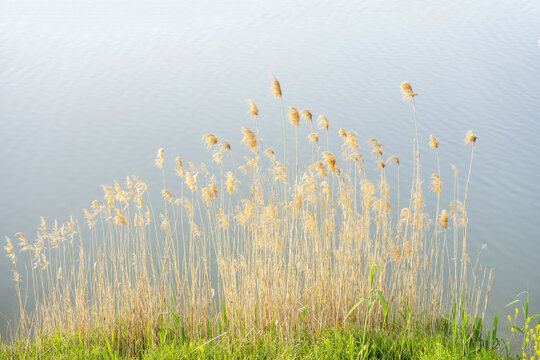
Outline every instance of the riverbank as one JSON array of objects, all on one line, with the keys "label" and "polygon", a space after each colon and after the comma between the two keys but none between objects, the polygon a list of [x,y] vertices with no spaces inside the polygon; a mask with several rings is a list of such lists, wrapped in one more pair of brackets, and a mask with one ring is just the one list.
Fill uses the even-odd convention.
[{"label": "riverbank", "polygon": [[157,343],[146,344],[141,341],[134,350],[122,334],[116,334],[114,338],[103,339],[98,336],[55,337],[40,340],[32,344],[20,342],[10,346],[2,345],[0,359],[83,359],[210,359],[275,359],[430,359],[513,359],[518,357],[508,357],[480,337],[471,337],[467,342],[459,337],[453,337],[443,331],[407,334],[401,332],[383,331],[364,335],[360,328],[353,326],[323,330],[319,335],[313,336],[305,334],[297,336],[292,340],[284,341],[270,331],[263,333],[252,331],[241,337],[231,337],[227,333],[208,338],[193,339],[180,329],[172,327],[160,329]]}]

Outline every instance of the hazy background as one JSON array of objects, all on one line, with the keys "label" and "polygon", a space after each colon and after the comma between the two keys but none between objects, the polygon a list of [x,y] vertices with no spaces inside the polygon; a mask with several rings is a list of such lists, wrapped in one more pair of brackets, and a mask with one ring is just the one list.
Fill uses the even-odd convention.
[{"label": "hazy background", "polygon": [[[397,154],[402,159],[402,179],[409,180],[413,131],[411,104],[401,99],[399,84],[407,79],[418,93],[417,102],[426,197],[431,205],[435,195],[426,191],[430,173],[435,172],[435,158],[427,146],[430,133],[439,136],[445,207],[451,199],[452,163],[459,169],[463,187],[471,149],[463,144],[466,131],[471,128],[478,136],[469,195],[469,240],[472,258],[482,243],[488,244],[481,261],[487,268],[495,268],[495,281],[490,297],[489,312],[504,311],[504,306],[523,290],[531,292],[533,311],[540,311],[540,242],[538,224],[540,217],[540,46],[540,3],[536,1],[317,1],[152,1],[132,0],[0,1],[0,235],[11,236],[20,230],[32,240],[41,215],[48,221],[67,219],[71,213],[82,219],[81,209],[102,196],[101,186],[135,173],[149,182],[150,188],[158,197],[160,174],[152,164],[157,149],[163,146],[170,171],[175,155],[195,162],[210,161],[199,137],[208,131],[226,139],[239,151],[240,126],[253,126],[244,99],[253,98],[260,108],[260,129],[265,144],[282,149],[281,110],[279,102],[269,96],[269,70],[282,82],[285,104],[328,116],[337,154],[337,128],[356,130],[364,152],[370,152],[366,140],[374,137],[384,144],[385,155]],[[0,329],[18,312],[9,258],[0,255]],[[402,185],[402,197],[408,197],[407,186]]]}]

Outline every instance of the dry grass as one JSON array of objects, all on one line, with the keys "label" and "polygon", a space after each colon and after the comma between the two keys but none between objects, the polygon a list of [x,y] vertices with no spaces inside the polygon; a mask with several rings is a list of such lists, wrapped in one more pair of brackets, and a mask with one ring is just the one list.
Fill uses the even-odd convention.
[{"label": "dry grass", "polygon": [[[313,127],[311,112],[290,107],[289,119],[296,131],[296,158],[294,171],[284,162],[277,161],[275,150],[261,148],[258,132],[243,127],[244,163],[237,167],[229,144],[213,134],[206,134],[202,137],[215,165],[185,166],[180,157],[175,158],[176,183],[167,184],[163,175],[162,204],[159,210],[151,204],[146,184],[138,177],[127,177],[125,185],[104,186],[105,202],[94,201],[84,212],[89,231],[81,231],[73,218],[63,224],[42,224],[37,233],[37,241],[30,244],[22,234],[17,235],[21,251],[17,251],[9,238],[5,248],[13,262],[17,292],[21,307],[20,336],[47,333],[73,334],[99,330],[108,335],[123,326],[131,341],[152,341],[164,319],[175,318],[192,335],[215,333],[247,334],[270,329],[287,338],[301,330],[311,333],[350,322],[377,328],[390,325],[405,328],[419,319],[432,323],[446,314],[455,303],[471,315],[484,315],[492,273],[472,265],[467,252],[466,192],[462,201],[454,194],[454,201],[439,214],[440,198],[443,187],[438,160],[439,140],[434,137],[426,141],[437,153],[437,172],[432,175],[432,189],[438,199],[434,225],[426,212],[422,186],[417,133],[411,193],[407,207],[399,208],[399,158],[392,156],[383,162],[383,145],[373,138],[369,141],[378,170],[375,178],[369,180],[355,132],[339,129],[343,141],[340,159],[330,151],[328,140],[329,122],[323,114],[319,116],[319,128],[326,136],[326,149],[319,147],[320,136]],[[300,164],[298,133],[301,115],[310,125],[312,164]],[[374,289],[380,290],[386,302],[362,303],[348,316],[350,309]],[[387,173],[398,170],[396,210],[392,207]],[[160,148],[154,164],[164,173],[167,157]],[[416,95],[408,82],[401,85],[405,98],[414,101]],[[272,94],[283,102],[280,83],[272,76]],[[33,267],[22,283],[18,271],[20,262]],[[256,122],[259,111],[253,100],[248,100],[251,114]],[[474,150],[476,137],[471,131],[466,138]],[[35,308],[24,305],[26,296],[34,297]]]}]

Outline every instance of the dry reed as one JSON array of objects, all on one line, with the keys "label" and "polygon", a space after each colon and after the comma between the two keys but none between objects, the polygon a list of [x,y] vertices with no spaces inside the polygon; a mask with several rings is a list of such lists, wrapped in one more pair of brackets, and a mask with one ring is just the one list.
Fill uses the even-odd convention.
[{"label": "dry reed", "polygon": [[[21,311],[20,334],[84,333],[98,329],[108,335],[123,326],[130,341],[155,341],[159,327],[173,312],[187,331],[195,336],[227,330],[231,334],[246,334],[254,330],[272,329],[287,339],[301,329],[313,333],[348,321],[372,327],[384,327],[390,317],[392,325],[405,327],[418,318],[433,323],[457,303],[474,316],[485,310],[492,273],[480,268],[467,272],[466,201],[470,170],[463,202],[455,196],[451,212],[437,210],[434,228],[426,214],[417,158],[409,207],[400,208],[398,191],[397,210],[392,209],[386,172],[389,164],[397,164],[399,189],[399,159],[394,156],[383,162],[383,145],[375,139],[369,140],[378,166],[378,176],[371,181],[364,169],[364,158],[360,152],[356,133],[339,129],[343,140],[341,160],[330,151],[328,144],[328,119],[321,114],[318,127],[327,134],[327,147],[324,151],[318,146],[319,136],[312,126],[309,138],[313,145],[313,162],[300,173],[297,136],[296,181],[289,183],[287,159],[279,163],[272,148],[264,151],[268,159],[260,159],[258,135],[244,126],[242,143],[248,148],[247,162],[239,167],[245,175],[239,180],[230,145],[212,134],[204,134],[203,140],[215,163],[216,175],[205,164],[185,166],[180,157],[175,158],[175,172],[180,178],[173,187],[162,189],[163,207],[159,212],[151,204],[146,183],[136,177],[128,177],[125,185],[104,186],[105,202],[94,201],[84,212],[89,229],[82,231],[73,219],[50,226],[43,220],[33,244],[19,233],[19,252],[8,237],[5,249],[13,265]],[[349,309],[374,288],[380,290],[388,306],[387,313],[380,302],[370,309],[367,303],[359,306],[348,316]],[[33,266],[23,278],[28,295],[19,294],[21,278],[16,265],[22,262]],[[432,188],[439,201],[443,186],[439,169],[432,177]],[[289,119],[296,129],[300,126],[300,113],[290,106]],[[163,171],[165,162],[164,150],[160,148],[154,164]],[[416,95],[408,82],[401,85],[405,97],[413,100]],[[281,88],[276,78],[272,77],[273,96],[282,98]],[[250,114],[257,118],[259,111],[254,102],[249,100]],[[30,310],[23,302],[27,296],[33,296],[35,307]],[[470,131],[464,141],[475,144],[476,136]],[[311,125],[312,114],[304,109],[301,114]],[[447,239],[454,239],[453,257],[449,253]],[[438,151],[438,140],[432,136],[429,145]],[[370,277],[374,263],[378,269],[371,284]],[[227,151],[230,155],[230,163],[224,158]]]}]

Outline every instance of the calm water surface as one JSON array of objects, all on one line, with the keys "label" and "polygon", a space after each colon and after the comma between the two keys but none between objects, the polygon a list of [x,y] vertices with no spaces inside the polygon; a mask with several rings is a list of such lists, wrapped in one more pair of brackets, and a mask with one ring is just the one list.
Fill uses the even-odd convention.
[{"label": "calm water surface", "polygon": [[[260,127],[265,143],[281,148],[280,104],[269,96],[269,70],[281,80],[286,104],[326,114],[333,128],[355,129],[367,153],[366,139],[376,138],[384,144],[387,154],[397,154],[408,169],[414,132],[410,104],[401,99],[399,84],[407,79],[420,94],[417,103],[420,136],[424,142],[423,166],[426,183],[435,165],[434,154],[427,149],[428,134],[439,136],[443,179],[450,194],[453,163],[464,181],[471,149],[462,142],[468,128],[479,135],[469,193],[469,241],[472,255],[485,242],[482,264],[495,270],[495,281],[490,295],[489,312],[501,311],[520,291],[529,290],[535,311],[540,311],[540,191],[540,46],[540,3],[536,1],[388,1],[382,2],[334,1],[212,1],[18,1],[0,0],[0,225],[0,235],[10,236],[20,231],[32,237],[42,215],[49,221],[76,215],[94,199],[102,199],[101,186],[134,174],[146,179],[156,194],[159,190],[160,174],[152,165],[156,150],[163,146],[171,162],[176,154],[194,162],[209,161],[199,138],[210,130],[234,144],[240,143],[240,126],[251,126],[245,99],[254,98],[261,112]],[[18,309],[8,257],[0,256],[0,326],[4,328]],[[433,193],[425,194],[433,205]],[[451,199],[447,193],[445,208]]]}]

